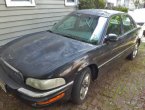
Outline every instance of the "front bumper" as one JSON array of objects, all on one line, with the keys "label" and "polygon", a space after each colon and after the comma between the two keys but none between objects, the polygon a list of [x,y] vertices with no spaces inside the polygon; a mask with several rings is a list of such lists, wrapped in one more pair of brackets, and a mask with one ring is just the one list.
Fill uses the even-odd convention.
[{"label": "front bumper", "polygon": [[19,92],[30,97],[36,98],[40,98],[45,97],[49,95],[51,95],[60,91],[63,91],[64,90],[73,84],[73,81],[63,86],[53,90],[46,92],[41,93],[35,92],[32,91],[24,88],[19,88],[18,91]]},{"label": "front bumper", "polygon": [[41,107],[46,106],[50,104],[52,104],[50,103],[42,104],[41,105],[37,103],[42,102],[46,102],[58,96],[63,93],[64,95],[63,97],[53,102],[52,103],[56,102],[57,101],[61,101],[59,100],[64,101],[65,101],[69,99],[70,99],[72,87],[73,82],[71,82],[59,88],[51,90],[52,91],[42,92],[38,92],[32,91],[28,89],[24,88],[21,88],[17,89],[17,92],[15,92],[16,95],[23,100],[28,104],[34,107]]},{"label": "front bumper", "polygon": [[[37,91],[33,89],[29,89],[31,88],[26,86],[26,85],[18,83],[11,78],[6,74],[5,74],[4,70],[0,67],[0,80],[4,82],[6,87],[7,92],[9,92],[16,95],[17,96],[22,99],[27,103],[33,106],[37,107],[41,106],[45,106],[49,104],[40,105],[36,103],[41,102],[43,102],[51,99],[57,96],[62,93],[66,94],[60,99],[67,100],[71,97],[70,96],[73,83],[73,81],[68,83],[65,85],[55,89],[53,89],[49,91],[41,92],[43,91]],[[56,101],[58,101],[57,99]]]}]

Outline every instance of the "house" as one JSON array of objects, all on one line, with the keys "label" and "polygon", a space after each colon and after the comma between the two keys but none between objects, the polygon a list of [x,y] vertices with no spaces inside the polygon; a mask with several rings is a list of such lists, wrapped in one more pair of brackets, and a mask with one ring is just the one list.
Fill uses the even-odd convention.
[{"label": "house", "polygon": [[12,40],[27,34],[48,30],[50,28],[58,21],[63,17],[69,13],[77,9],[77,4],[78,4],[77,0],[0,0],[0,45],[3,45]]},{"label": "house", "polygon": [[117,0],[106,0],[106,3],[110,5],[110,6],[113,5],[111,6],[116,6],[117,4]]},{"label": "house", "polygon": [[122,6],[132,8],[133,6],[131,5],[134,5],[132,1],[133,0],[106,0],[107,4],[110,3],[113,5],[111,6]]},{"label": "house", "polygon": [[136,8],[143,8],[144,6],[144,0],[106,0],[107,4],[111,4],[113,6],[123,6],[129,8],[131,10],[135,9]]}]

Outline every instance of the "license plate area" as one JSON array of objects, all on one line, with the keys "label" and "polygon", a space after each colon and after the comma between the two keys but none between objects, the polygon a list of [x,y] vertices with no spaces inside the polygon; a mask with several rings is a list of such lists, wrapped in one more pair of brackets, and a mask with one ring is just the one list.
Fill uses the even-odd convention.
[{"label": "license plate area", "polygon": [[2,81],[0,79],[0,87],[3,91],[7,92],[6,89],[6,84]]}]

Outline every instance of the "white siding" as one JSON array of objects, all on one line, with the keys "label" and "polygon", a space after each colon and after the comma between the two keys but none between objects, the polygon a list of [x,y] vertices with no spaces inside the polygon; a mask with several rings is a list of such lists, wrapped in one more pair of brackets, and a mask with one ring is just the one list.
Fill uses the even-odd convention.
[{"label": "white siding", "polygon": [[2,45],[16,38],[23,36],[23,35],[41,31],[46,30],[48,30],[52,25],[58,21],[63,17],[69,13],[77,9],[75,8],[77,7],[66,7],[64,3],[64,0],[35,0],[36,2],[36,6],[34,7],[6,7],[5,0],[0,0],[0,45]]}]

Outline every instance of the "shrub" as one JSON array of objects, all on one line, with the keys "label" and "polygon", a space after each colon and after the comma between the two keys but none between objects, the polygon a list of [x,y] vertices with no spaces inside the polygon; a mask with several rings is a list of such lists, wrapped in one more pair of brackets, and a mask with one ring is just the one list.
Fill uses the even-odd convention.
[{"label": "shrub", "polygon": [[128,8],[119,6],[118,7],[114,7],[111,9],[124,12],[128,12]]},{"label": "shrub", "polygon": [[80,0],[79,10],[80,9],[91,9],[94,8],[92,9],[96,8],[94,9],[98,8],[96,9],[105,8],[105,4],[104,0]]},{"label": "shrub", "polygon": [[94,0],[80,0],[79,9],[91,9],[95,7],[93,1]]},{"label": "shrub", "polygon": [[106,4],[104,0],[97,0],[99,1],[94,4],[96,4],[96,8],[102,9],[105,8],[105,4]]}]

